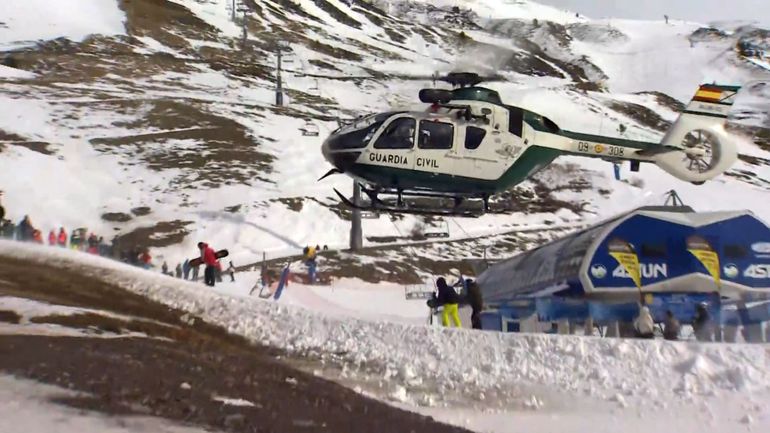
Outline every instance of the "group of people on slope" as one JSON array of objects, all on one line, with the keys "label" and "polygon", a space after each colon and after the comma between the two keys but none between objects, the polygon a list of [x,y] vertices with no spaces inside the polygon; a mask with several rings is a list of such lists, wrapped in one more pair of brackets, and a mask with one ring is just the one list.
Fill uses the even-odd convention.
[{"label": "group of people on slope", "polygon": [[[472,310],[471,321],[472,329],[482,329],[480,314],[483,308],[483,301],[480,288],[476,282],[470,279],[460,280],[453,286],[448,285],[445,278],[439,277],[436,281],[437,292],[433,296],[426,304],[433,309],[442,307],[442,325],[446,327],[453,325],[460,328],[462,325],[459,315],[459,308],[460,304],[469,304]],[[454,286],[463,286],[462,292],[458,293]]]},{"label": "group of people on slope", "polygon": [[[63,248],[69,248],[86,252],[97,255],[107,256],[111,255],[111,246],[104,241],[104,238],[91,233],[86,237],[86,230],[82,228],[73,230],[69,237],[65,228],[61,226],[58,231],[54,229],[50,230],[47,241],[49,246],[57,246]],[[15,226],[10,220],[0,220],[0,237],[7,239],[40,244],[45,244],[42,232],[33,225],[29,216],[25,215],[23,219]]]},{"label": "group of people on slope", "polygon": [[[695,337],[699,341],[713,341],[713,324],[706,303],[698,303],[692,325]],[[650,339],[654,338],[654,333],[655,323],[648,306],[642,304],[638,315],[634,323],[634,329],[637,337],[640,338]],[[667,310],[665,319],[662,325],[662,333],[665,340],[678,340],[680,335],[681,325],[671,310]]]}]

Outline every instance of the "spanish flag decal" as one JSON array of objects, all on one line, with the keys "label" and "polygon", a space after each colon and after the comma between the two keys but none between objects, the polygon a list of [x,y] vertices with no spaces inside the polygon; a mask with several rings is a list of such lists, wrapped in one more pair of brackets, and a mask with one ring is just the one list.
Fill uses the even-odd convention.
[{"label": "spanish flag decal", "polygon": [[701,262],[715,281],[718,287],[720,287],[720,267],[718,255],[706,239],[698,235],[691,235],[686,240],[687,250]]},{"label": "spanish flag decal", "polygon": [[622,266],[632,279],[637,288],[641,288],[641,272],[638,257],[631,244],[619,238],[613,238],[608,243],[609,254]]},{"label": "spanish flag decal", "polygon": [[693,99],[698,101],[705,102],[720,102],[723,98],[723,90],[719,88],[702,85],[697,92]]}]

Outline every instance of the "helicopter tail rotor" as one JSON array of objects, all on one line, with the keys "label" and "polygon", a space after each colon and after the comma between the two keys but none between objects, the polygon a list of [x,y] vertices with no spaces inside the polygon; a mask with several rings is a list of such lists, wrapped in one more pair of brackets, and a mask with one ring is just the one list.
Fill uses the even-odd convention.
[{"label": "helicopter tail rotor", "polygon": [[661,144],[676,150],[658,154],[655,158],[656,164],[672,175],[680,179],[698,184],[711,179],[728,170],[737,161],[737,149],[724,128],[729,111],[740,86],[701,85],[696,94],[665,136]]}]

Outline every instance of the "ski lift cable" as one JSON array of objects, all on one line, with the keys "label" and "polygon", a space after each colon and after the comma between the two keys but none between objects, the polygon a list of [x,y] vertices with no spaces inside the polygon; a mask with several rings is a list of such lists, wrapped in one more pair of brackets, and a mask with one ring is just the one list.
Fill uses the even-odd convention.
[{"label": "ski lift cable", "polygon": [[457,222],[455,218],[450,218],[460,229],[466,236],[466,237],[470,238],[471,237],[469,233]]}]

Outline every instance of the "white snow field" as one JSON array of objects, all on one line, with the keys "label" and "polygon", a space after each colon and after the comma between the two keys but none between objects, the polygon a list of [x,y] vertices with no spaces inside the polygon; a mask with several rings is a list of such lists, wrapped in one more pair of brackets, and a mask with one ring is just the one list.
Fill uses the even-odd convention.
[{"label": "white snow field", "polygon": [[36,262],[73,268],[203,319],[260,343],[320,360],[314,372],[356,387],[363,393],[482,432],[547,432],[613,431],[638,432],[654,430],[687,432],[766,431],[770,424],[770,352],[768,345],[724,344],[608,339],[572,336],[511,334],[442,328],[380,320],[389,311],[372,311],[378,299],[372,296],[369,307],[348,306],[364,319],[347,316],[339,310],[326,314],[319,300],[308,301],[322,311],[313,311],[293,304],[302,293],[292,298],[293,284],[286,289],[286,298],[275,302],[242,295],[249,275],[239,273],[241,288],[228,288],[228,282],[215,290],[87,254],[54,248],[0,241],[0,256],[12,256]]},{"label": "white snow field", "polygon": [[124,34],[124,17],[116,0],[57,0],[53,2],[46,0],[3,0],[0,4],[0,51],[31,45],[37,42],[63,37],[76,41],[81,40],[92,34]]},{"label": "white snow field", "polygon": [[[322,140],[337,124],[316,119],[319,137],[306,137],[299,130],[305,122],[290,113],[271,111],[273,82],[256,77],[243,77],[198,61],[181,70],[137,71],[136,77],[109,62],[115,72],[77,83],[53,81],[45,69],[38,84],[28,72],[0,66],[0,105],[12,108],[0,111],[0,131],[32,141],[48,143],[49,155],[23,146],[2,144],[19,140],[0,138],[0,184],[8,217],[17,222],[27,213],[40,229],[87,227],[105,238],[176,220],[190,233],[181,241],[151,250],[157,264],[182,262],[202,239],[229,250],[236,265],[258,262],[266,251],[269,259],[296,253],[306,244],[326,244],[333,248],[346,246],[350,225],[329,207],[337,202],[333,187],[349,195],[353,182],[343,175],[317,181],[330,167],[319,153]],[[474,8],[480,21],[512,19],[582,25],[589,37],[573,37],[566,48],[534,30],[528,37],[555,58],[577,61],[584,56],[604,72],[609,92],[579,91],[563,68],[555,66],[564,77],[531,75],[501,70],[507,81],[490,83],[509,102],[547,115],[564,129],[612,135],[624,124],[629,138],[655,140],[663,134],[606,105],[615,102],[638,103],[671,122],[677,114],[650,94],[632,93],[657,90],[687,102],[703,79],[740,83],[770,77],[769,71],[735,56],[733,39],[699,42],[690,48],[688,37],[700,24],[679,21],[673,22],[591,19],[532,1],[439,1],[381,2],[408,9],[405,16],[392,18],[400,25],[416,26],[430,17],[418,6]],[[361,60],[341,60],[312,48],[307,42],[292,42],[284,88],[328,99],[331,107],[319,107],[287,94],[288,107],[304,114],[368,113],[413,103],[420,88],[431,85],[428,79],[404,79],[403,74],[426,77],[436,71],[447,72],[464,65],[479,69],[479,60],[490,56],[484,49],[464,53],[443,40],[460,30],[438,23],[430,38],[419,28],[402,43],[386,42],[385,28],[368,19],[359,8],[349,8],[337,0],[328,2],[362,24],[360,29],[342,24],[311,0],[296,2],[307,15],[286,11],[283,17],[267,9],[250,17],[261,26],[284,25],[289,21],[307,29],[309,39],[358,54]],[[556,213],[525,212],[446,221],[462,226],[451,237],[488,233],[510,224],[539,224],[548,219],[600,219],[661,198],[672,187],[699,211],[748,208],[770,221],[770,152],[745,139],[739,140],[740,151],[760,162],[739,161],[730,173],[699,187],[679,181],[655,167],[644,165],[640,174],[623,169],[623,181],[614,180],[609,162],[564,156],[538,176],[548,187],[557,182],[554,198],[586,206],[581,216],[565,208]],[[136,154],[162,157],[173,155],[207,156],[204,139],[171,139],[105,147],[94,146],[93,141],[184,131],[145,124],[145,117],[157,101],[187,104],[241,124],[249,135],[262,138],[259,149],[274,158],[270,171],[229,185],[200,182],[201,173],[181,164],[163,168],[151,167]],[[124,36],[126,16],[114,0],[65,0],[53,6],[42,0],[0,0],[0,47],[26,47],[35,41],[63,37],[78,41],[91,34]],[[139,31],[128,49],[147,56],[158,53],[183,61],[206,49],[235,50],[241,30],[230,18],[230,0],[174,0],[216,32],[216,41],[176,34],[185,50]],[[420,220],[409,216],[395,223],[385,215],[364,221],[365,236],[395,236],[410,231]],[[746,92],[737,101],[745,122],[756,125],[767,123],[767,99]],[[505,35],[483,30],[464,29],[469,36],[491,46],[526,54]],[[150,206],[151,213],[118,223],[101,218],[106,213],[132,214],[132,208]],[[568,185],[571,179],[586,180],[587,189],[575,193]],[[255,65],[271,68],[274,60],[268,52]],[[337,71],[317,67],[318,61],[333,64]],[[125,102],[129,108],[109,106],[113,101]],[[292,199],[302,204],[300,211],[290,208]],[[378,79],[373,72],[399,75]],[[337,77],[369,77],[361,82]],[[361,43],[381,51],[365,51]],[[383,61],[385,53],[399,58]],[[210,170],[224,169],[218,161]],[[610,38],[615,30],[624,37]],[[282,10],[281,4],[263,2]]]}]

